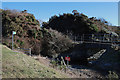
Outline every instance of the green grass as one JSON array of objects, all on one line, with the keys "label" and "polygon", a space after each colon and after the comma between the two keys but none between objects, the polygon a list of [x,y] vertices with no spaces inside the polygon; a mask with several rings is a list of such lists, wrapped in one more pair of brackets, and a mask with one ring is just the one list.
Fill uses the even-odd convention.
[{"label": "green grass", "polygon": [[14,51],[7,49],[9,48],[2,47],[2,77],[5,78],[67,78],[68,76],[62,73],[61,72],[54,69],[46,66],[35,60],[31,57],[21,53],[13,52]]}]

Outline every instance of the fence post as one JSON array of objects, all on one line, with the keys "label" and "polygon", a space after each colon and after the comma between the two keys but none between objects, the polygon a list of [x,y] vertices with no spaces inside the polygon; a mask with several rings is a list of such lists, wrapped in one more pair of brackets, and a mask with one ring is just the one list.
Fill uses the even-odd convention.
[{"label": "fence post", "polygon": [[80,36],[81,40],[82,43],[82,36]]},{"label": "fence post", "polygon": [[31,48],[29,48],[29,54],[31,57]]},{"label": "fence post", "polygon": [[94,34],[92,34],[92,42],[94,42],[93,38],[94,40]]},{"label": "fence post", "polygon": [[66,66],[65,62],[62,56],[61,58],[62,60],[65,66]]},{"label": "fence post", "polygon": [[83,35],[83,43],[84,41],[84,33]]}]

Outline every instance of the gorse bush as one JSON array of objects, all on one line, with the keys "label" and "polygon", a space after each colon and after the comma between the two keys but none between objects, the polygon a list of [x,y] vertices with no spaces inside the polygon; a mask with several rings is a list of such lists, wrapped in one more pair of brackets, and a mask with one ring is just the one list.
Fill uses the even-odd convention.
[{"label": "gorse bush", "polygon": [[20,37],[23,32],[24,26],[30,26],[28,25],[35,26],[39,26],[40,25],[38,20],[35,19],[34,15],[27,13],[20,13],[20,11],[14,10],[1,10],[2,12],[2,20],[3,28],[2,26],[3,33],[2,31],[3,36],[7,36],[11,35],[11,32],[14,31],[18,32],[17,35],[20,35]]}]

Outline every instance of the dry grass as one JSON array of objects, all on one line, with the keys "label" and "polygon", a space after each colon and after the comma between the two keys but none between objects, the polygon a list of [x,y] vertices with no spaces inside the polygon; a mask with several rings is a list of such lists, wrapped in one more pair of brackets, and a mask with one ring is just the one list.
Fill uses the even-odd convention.
[{"label": "dry grass", "polygon": [[38,61],[37,61],[30,57],[24,54],[16,52],[14,52],[3,46],[2,51],[2,56],[3,54],[2,60],[2,64],[3,62],[2,67],[2,73],[3,71],[2,76],[4,78],[55,78],[53,77],[60,78],[67,78],[68,76],[60,72],[58,72],[58,71],[46,66]]}]

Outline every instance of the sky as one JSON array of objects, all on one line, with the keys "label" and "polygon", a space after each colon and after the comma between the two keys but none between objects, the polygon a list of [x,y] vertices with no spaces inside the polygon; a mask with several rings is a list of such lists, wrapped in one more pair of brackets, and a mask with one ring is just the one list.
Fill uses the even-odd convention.
[{"label": "sky", "polygon": [[82,13],[88,16],[89,17],[103,18],[114,25],[118,26],[118,2],[9,2],[6,1],[2,2],[2,9],[16,9],[21,11],[23,10],[27,10],[28,12],[29,13],[34,14],[36,19],[44,21],[48,21],[51,16],[57,15],[65,13],[72,13],[73,10],[77,10],[80,13]]},{"label": "sky", "polygon": [[4,2],[118,2],[120,0],[1,0]]}]

